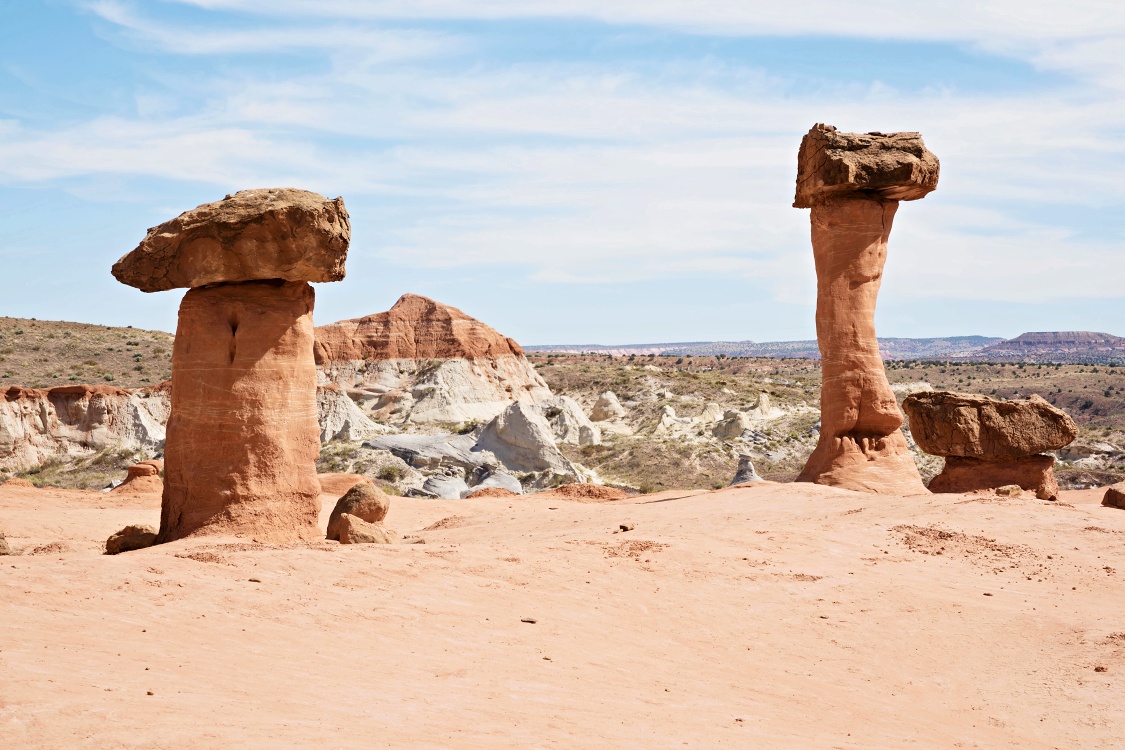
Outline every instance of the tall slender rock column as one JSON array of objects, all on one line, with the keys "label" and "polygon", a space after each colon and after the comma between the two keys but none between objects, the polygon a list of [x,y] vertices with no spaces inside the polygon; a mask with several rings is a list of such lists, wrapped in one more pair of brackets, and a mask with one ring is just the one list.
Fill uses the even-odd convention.
[{"label": "tall slender rock column", "polygon": [[217,202],[203,205],[151,230],[139,246],[113,266],[114,277],[145,292],[189,287],[181,303],[173,357],[170,416],[167,429],[160,543],[195,534],[247,534],[265,542],[316,537],[319,487],[314,466],[319,452],[313,331],[314,291],[307,282],[342,280],[351,228],[342,199],[331,200],[295,188],[242,191]]},{"label": "tall slender rock column", "polygon": [[927,492],[900,428],[904,420],[887,380],[876,337],[874,314],[887,252],[887,243],[899,201],[920,199],[937,187],[940,163],[925,147],[919,133],[840,133],[833,127],[817,123],[802,140],[799,156],[795,208],[811,208],[811,234],[818,285],[816,321],[818,343],[822,358],[821,430],[818,444],[797,480],[877,493],[910,494]]}]

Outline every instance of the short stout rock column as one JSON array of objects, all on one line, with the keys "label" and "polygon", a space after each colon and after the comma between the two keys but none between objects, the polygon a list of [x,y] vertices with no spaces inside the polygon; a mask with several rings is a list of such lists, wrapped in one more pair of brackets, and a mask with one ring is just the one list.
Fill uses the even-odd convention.
[{"label": "short stout rock column", "polygon": [[319,450],[313,332],[314,291],[307,282],[342,280],[351,227],[342,199],[331,200],[307,191],[286,188],[243,191],[193,210],[150,230],[139,246],[115,264],[112,272],[118,280],[147,292],[189,287],[182,301],[172,359],[171,412],[167,427],[164,485],[159,543],[198,533],[249,534],[264,542],[312,538],[317,532],[319,483],[314,469]]},{"label": "short stout rock column", "polygon": [[1077,437],[1078,429],[1072,418],[1037,395],[1024,399],[1004,401],[980,395],[938,391],[913,394],[904,401],[904,408],[909,418],[911,433],[920,448],[930,454],[946,457],[943,471],[930,481],[929,490],[940,493],[957,493],[1015,485],[1035,493],[1039,499],[1056,500],[1059,489],[1053,474],[1054,457],[1044,452],[1064,448]]},{"label": "short stout rock column", "polygon": [[903,418],[887,380],[876,337],[874,315],[887,249],[888,238],[899,201],[920,199],[937,187],[940,163],[925,147],[919,133],[841,133],[831,126],[817,124],[803,138],[799,154],[795,208],[811,208],[811,233],[817,280],[816,329],[822,359],[821,430],[818,443],[797,480],[877,493],[914,494],[927,492],[900,428]]}]

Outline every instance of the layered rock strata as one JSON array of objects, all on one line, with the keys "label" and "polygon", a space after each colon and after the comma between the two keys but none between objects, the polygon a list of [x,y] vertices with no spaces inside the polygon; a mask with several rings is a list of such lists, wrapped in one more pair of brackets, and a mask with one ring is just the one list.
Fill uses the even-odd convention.
[{"label": "layered rock strata", "polygon": [[1078,435],[1077,425],[1067,414],[1036,395],[1021,400],[1003,401],[980,395],[955,393],[946,391],[932,391],[909,395],[902,404],[910,420],[911,435],[921,449],[931,454],[945,457],[945,468],[928,484],[931,491],[953,493],[995,488],[1014,484],[1033,492],[1041,499],[1057,499],[1059,489],[1053,474],[1054,457],[1044,452],[1060,449],[1071,443]]},{"label": "layered rock strata", "polygon": [[535,403],[551,398],[550,390],[525,357],[519,344],[457,309],[418,295],[406,294],[389,311],[319,327],[316,332],[316,358],[322,384],[335,384],[342,388],[376,418],[386,422],[415,424],[487,422],[513,402]]},{"label": "layered rock strata", "polygon": [[0,467],[22,472],[52,458],[87,455],[111,448],[154,452],[163,449],[169,406],[167,390],[163,387],[132,391],[105,385],[67,385],[44,389],[33,389],[14,386],[0,392]]},{"label": "layered rock strata", "polygon": [[918,200],[936,188],[940,166],[917,133],[839,133],[834,127],[818,124],[801,140],[795,207],[811,209],[811,234],[817,277],[816,333],[822,358],[821,429],[819,441],[798,480],[875,493],[914,494],[927,492],[900,428],[903,419],[886,376],[876,338],[874,315],[892,223],[900,200]]},{"label": "layered rock strata", "polygon": [[114,265],[114,276],[145,291],[191,286],[181,304],[172,361],[171,412],[167,427],[164,488],[159,539],[162,543],[196,533],[249,534],[262,541],[283,541],[312,537],[316,532],[319,486],[314,466],[319,452],[313,319],[314,292],[307,282],[342,279],[351,228],[342,201],[292,189],[242,191],[217,203],[202,206],[152,230],[140,245]]}]

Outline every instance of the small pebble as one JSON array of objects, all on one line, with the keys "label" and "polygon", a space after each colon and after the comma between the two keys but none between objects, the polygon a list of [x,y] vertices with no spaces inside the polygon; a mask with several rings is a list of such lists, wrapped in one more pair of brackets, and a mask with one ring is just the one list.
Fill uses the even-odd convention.
[{"label": "small pebble", "polygon": [[149,696],[153,696],[154,694],[154,692],[152,691],[147,691],[147,695]]},{"label": "small pebble", "polygon": [[256,578],[251,578],[250,577],[249,582],[261,583],[260,579]]},{"label": "small pebble", "polygon": [[991,593],[986,592],[982,594],[985,596],[989,596],[990,597],[994,595]]},{"label": "small pebble", "polygon": [[533,618],[521,618],[521,622],[526,623],[532,624],[536,624],[537,620]]},{"label": "small pebble", "polygon": [[1094,669],[1095,672],[1099,672],[1102,673],[1107,672],[1107,668],[1104,666],[1096,666]]}]

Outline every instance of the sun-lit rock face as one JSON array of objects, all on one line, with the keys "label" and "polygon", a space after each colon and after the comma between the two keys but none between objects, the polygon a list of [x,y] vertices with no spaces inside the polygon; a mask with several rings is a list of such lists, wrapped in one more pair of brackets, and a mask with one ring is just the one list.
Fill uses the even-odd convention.
[{"label": "sun-lit rock face", "polygon": [[1035,492],[1040,499],[1057,499],[1059,489],[1053,474],[1054,457],[1043,453],[1068,446],[1078,436],[1078,427],[1071,417],[1037,395],[1024,399],[1004,401],[981,395],[934,391],[910,395],[903,404],[910,421],[911,434],[923,451],[946,458],[944,470],[931,481],[929,487],[934,492],[963,492],[981,489],[993,489],[1013,484]]},{"label": "sun-lit rock face", "polygon": [[892,223],[900,200],[918,200],[937,186],[938,161],[924,146],[918,133],[839,133],[834,127],[818,124],[803,139],[799,154],[795,207],[811,208],[811,234],[817,277],[817,336],[822,358],[822,426],[819,441],[798,480],[869,492],[910,494],[927,492],[900,429],[903,418],[886,377],[876,338],[874,316]]},{"label": "sun-lit rock face", "polygon": [[259,539],[282,539],[312,536],[317,521],[319,488],[315,467],[320,448],[315,366],[312,357],[314,291],[307,283],[259,282],[190,290],[181,305],[173,354],[172,407],[167,433],[161,541],[167,541],[200,531],[254,534]]},{"label": "sun-lit rock face", "polygon": [[205,204],[149,231],[140,245],[114,265],[115,278],[148,292],[189,286],[181,304],[172,361],[171,404],[165,451],[165,476],[159,540],[165,542],[198,533],[251,534],[261,540],[281,541],[314,537],[317,523],[319,486],[315,470],[320,438],[312,313],[315,296],[308,282],[342,280],[351,229],[342,199],[329,200],[312,192],[287,188],[241,191],[214,203]]},{"label": "sun-lit rock face", "polygon": [[316,328],[316,360],[322,383],[338,384],[378,419],[395,423],[461,423],[490,420],[514,402],[537,403],[552,397],[549,388],[527,360],[519,344],[458,309],[418,295],[404,294],[389,311]]},{"label": "sun-lit rock face", "polygon": [[12,387],[0,392],[0,468],[21,471],[41,464],[51,458],[86,455],[107,449],[158,451],[164,446],[165,424],[169,408],[169,394],[165,387],[129,390],[103,385],[67,385],[43,389]]},{"label": "sun-lit rock face", "polygon": [[316,193],[289,187],[239,191],[216,202],[204,204],[150,230],[140,245],[113,265],[113,275],[122,283],[150,292],[181,288],[194,288],[211,284],[273,279],[320,282],[343,280],[350,237],[350,220],[341,197],[330,200]]}]

